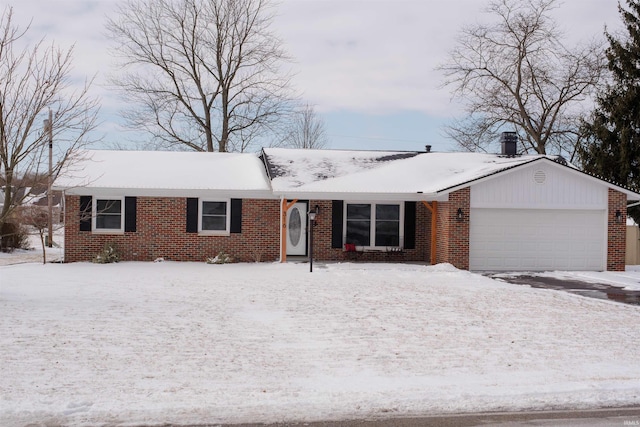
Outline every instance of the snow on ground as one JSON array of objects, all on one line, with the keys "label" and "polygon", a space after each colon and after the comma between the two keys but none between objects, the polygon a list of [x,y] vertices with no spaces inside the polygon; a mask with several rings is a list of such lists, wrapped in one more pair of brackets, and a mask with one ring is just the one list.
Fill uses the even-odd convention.
[{"label": "snow on ground", "polygon": [[[35,231],[31,231],[28,238],[29,245],[29,249],[17,249],[10,253],[0,252],[0,266],[13,264],[26,263],[42,263],[43,259],[42,254],[42,243],[39,234]],[[62,262],[64,259],[64,251],[63,247],[64,239],[64,229],[54,229],[52,248],[45,247],[48,262]]]},{"label": "snow on ground", "polygon": [[0,267],[0,425],[133,425],[293,421],[400,416],[440,413],[640,404],[640,307],[506,284],[445,265],[332,264],[316,265],[312,274],[306,264],[266,264],[142,263],[128,262],[116,264],[19,264]]}]

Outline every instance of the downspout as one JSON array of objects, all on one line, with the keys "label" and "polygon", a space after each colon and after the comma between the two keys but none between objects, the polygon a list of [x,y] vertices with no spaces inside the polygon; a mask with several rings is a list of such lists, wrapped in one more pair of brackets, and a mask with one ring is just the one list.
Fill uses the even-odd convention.
[{"label": "downspout", "polygon": [[286,205],[286,199],[281,195],[281,200],[280,207],[281,205],[280,238],[280,262],[285,264],[286,260],[286,210],[287,212]]},{"label": "downspout", "polygon": [[[60,202],[60,211],[59,215],[62,215],[62,225],[65,235],[67,230],[66,225],[67,227],[66,220],[66,190],[62,190]],[[66,262],[66,253],[67,253],[66,249],[66,245],[63,244],[63,263]],[[63,236],[63,242],[65,241],[64,238],[66,236]]]}]

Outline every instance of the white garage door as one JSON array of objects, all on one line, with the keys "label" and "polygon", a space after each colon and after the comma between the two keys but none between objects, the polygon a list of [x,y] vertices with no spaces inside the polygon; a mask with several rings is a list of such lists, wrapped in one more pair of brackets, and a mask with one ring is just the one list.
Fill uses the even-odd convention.
[{"label": "white garage door", "polygon": [[470,228],[470,269],[486,271],[540,270],[604,270],[606,259],[606,221],[605,211],[597,210],[530,210],[508,209],[477,209],[471,209]]}]

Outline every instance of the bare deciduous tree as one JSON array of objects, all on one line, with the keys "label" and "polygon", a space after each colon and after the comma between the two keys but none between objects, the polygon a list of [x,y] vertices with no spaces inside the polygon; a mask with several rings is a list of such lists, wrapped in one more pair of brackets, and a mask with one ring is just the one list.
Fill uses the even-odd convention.
[{"label": "bare deciduous tree", "polygon": [[321,118],[317,116],[314,108],[311,104],[306,104],[298,110],[294,111],[290,123],[286,126],[285,135],[283,139],[283,145],[294,148],[313,149],[317,149],[324,148],[328,143],[324,123]]},{"label": "bare deciduous tree", "polygon": [[449,62],[441,67],[447,77],[445,84],[455,87],[454,95],[462,99],[469,114],[468,118],[452,124],[446,132],[464,148],[472,151],[486,150],[500,130],[516,131],[520,135],[521,151],[544,154],[548,152],[567,153],[572,157],[579,142],[580,103],[592,95],[603,74],[605,65],[602,43],[594,42],[570,49],[563,44],[562,36],[550,13],[557,4],[557,0],[493,0],[487,11],[495,21],[491,24],[471,26],[463,29],[456,48],[451,52]]},{"label": "bare deciduous tree", "polygon": [[97,100],[90,97],[88,93],[90,81],[78,90],[72,90],[70,76],[73,49],[63,50],[53,45],[47,46],[42,39],[33,45],[22,48],[18,47],[29,28],[22,30],[12,22],[13,12],[12,7],[6,7],[0,16],[0,185],[3,185],[4,201],[0,215],[0,230],[9,219],[15,208],[21,204],[20,194],[24,194],[19,185],[20,177],[31,176],[48,176],[48,136],[43,128],[43,122],[49,109],[53,110],[52,131],[55,142],[53,172],[54,178],[87,142],[88,133],[94,128],[97,112]]},{"label": "bare deciduous tree", "polygon": [[48,213],[44,207],[31,205],[30,206],[26,206],[20,209],[20,220],[21,224],[33,227],[38,233],[41,245],[43,260],[43,264],[46,264],[46,255],[45,232],[48,227]]},{"label": "bare deciduous tree", "polygon": [[274,123],[288,104],[289,90],[289,76],[280,69],[288,59],[279,40],[270,30],[271,18],[268,0],[129,0],[120,7],[118,17],[109,21],[108,30],[117,42],[115,53],[123,62],[113,82],[133,106],[123,113],[131,127],[148,131],[162,146],[201,151],[244,151],[254,138]]}]

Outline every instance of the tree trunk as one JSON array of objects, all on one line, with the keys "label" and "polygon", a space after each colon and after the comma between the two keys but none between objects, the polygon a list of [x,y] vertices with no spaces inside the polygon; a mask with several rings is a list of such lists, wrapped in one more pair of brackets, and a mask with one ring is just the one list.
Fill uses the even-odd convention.
[{"label": "tree trunk", "polygon": [[10,236],[4,236],[1,230],[4,230],[4,226],[8,219],[9,214],[13,203],[12,190],[12,176],[9,171],[6,176],[6,180],[4,190],[4,200],[0,217],[0,248],[5,248],[5,240]]},{"label": "tree trunk", "polygon": [[230,121],[229,112],[229,107],[228,103],[229,97],[229,93],[227,88],[222,90],[222,128],[221,135],[219,143],[219,152],[226,152],[227,150],[229,135],[229,119]]},{"label": "tree trunk", "polygon": [[44,236],[44,229],[39,229],[39,233],[40,237],[42,250],[43,256],[43,264],[46,264],[46,248]]}]

